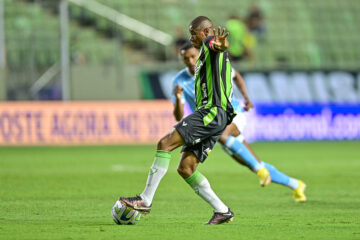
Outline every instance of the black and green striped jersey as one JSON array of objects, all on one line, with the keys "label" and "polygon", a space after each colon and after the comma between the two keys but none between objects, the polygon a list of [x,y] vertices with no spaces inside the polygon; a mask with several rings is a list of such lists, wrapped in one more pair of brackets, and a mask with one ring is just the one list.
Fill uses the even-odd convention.
[{"label": "black and green striped jersey", "polygon": [[[232,92],[233,90],[231,78],[231,65],[226,51],[222,52],[214,50],[212,46],[213,36],[211,36],[204,39],[200,51],[199,57],[196,63],[195,70],[195,90],[197,110],[203,108],[220,107],[228,113],[230,122],[236,114],[231,104]],[[212,116],[209,120],[204,119],[205,124],[212,120]],[[213,112],[215,113],[216,108]]]}]

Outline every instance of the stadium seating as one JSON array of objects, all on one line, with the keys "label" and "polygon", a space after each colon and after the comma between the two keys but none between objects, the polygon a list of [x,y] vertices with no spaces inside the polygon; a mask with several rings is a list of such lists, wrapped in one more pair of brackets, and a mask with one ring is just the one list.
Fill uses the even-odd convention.
[{"label": "stadium seating", "polygon": [[[285,63],[287,67],[298,69],[319,68],[356,68],[360,59],[360,48],[356,46],[360,41],[360,29],[356,24],[360,19],[360,2],[356,0],[332,1],[323,0],[319,1],[306,0],[302,1],[274,0],[270,1],[258,1],[259,7],[264,11],[267,28],[266,41],[257,44],[253,50],[255,55],[255,65],[249,65],[258,68],[273,68]],[[98,0],[99,2],[115,9],[127,15],[175,36],[175,30],[177,26],[186,27],[190,19],[198,15],[206,15],[213,19],[216,24],[224,24],[231,13],[244,17],[253,1],[249,0],[239,1],[229,1],[225,4],[212,0],[203,1],[197,0],[186,1],[170,0],[165,1],[143,0]],[[23,42],[27,42],[40,51],[36,58],[36,64],[40,66],[47,65],[59,57],[59,35],[58,30],[59,22],[58,18],[48,13],[38,4],[29,4],[22,1],[5,0],[6,30],[8,40],[8,56],[12,66],[18,66],[23,56],[32,56],[25,51],[30,51]],[[96,46],[100,43],[104,45],[105,40],[97,38],[94,32],[92,36],[95,40],[93,44],[82,40],[95,29],[105,33],[113,33],[114,25],[109,21],[89,11],[74,5],[70,5],[71,18],[79,20],[83,25],[89,25],[93,30],[72,26],[72,30],[79,40],[77,49],[87,50],[90,62],[98,63],[104,54],[103,48],[100,52]],[[129,42],[145,43],[146,39],[126,29],[121,29],[122,38]],[[21,40],[14,38],[18,31],[23,32]],[[36,42],[31,34],[36,33]]]},{"label": "stadium seating", "polygon": [[[42,7],[40,3],[29,3],[25,1],[4,0],[5,12],[5,29],[7,65],[9,69],[8,76],[8,94],[10,99],[29,99],[29,87],[50,67],[54,64],[60,62],[60,24],[59,17],[52,13],[51,9]],[[97,34],[95,29],[81,27],[74,23],[70,24],[70,55],[73,63],[92,64],[107,64],[110,58],[117,58],[117,62],[122,60],[114,54],[117,44],[116,40],[104,38]],[[57,7],[58,2],[52,2],[53,5]],[[18,89],[24,89],[23,93]]]},{"label": "stadium seating", "polygon": [[[9,62],[9,67],[17,67],[22,64],[20,56],[24,56],[29,58],[33,57],[35,63],[41,67],[47,67],[59,61],[60,43],[60,36],[59,29],[60,25],[58,17],[49,13],[38,4],[30,4],[19,1],[5,0],[5,24],[6,38]],[[75,24],[71,24],[70,31],[71,29],[70,37],[72,54],[75,54],[75,51],[83,51],[88,56],[88,62],[93,63],[97,63],[102,60],[108,55],[113,53],[112,47],[114,47],[113,41],[106,39],[97,35],[94,29],[82,28]],[[104,24],[99,27],[105,28]],[[33,50],[34,54],[31,53]]]},{"label": "stadium seating", "polygon": [[[357,24],[360,20],[360,0],[320,0],[316,1],[310,0],[296,1],[280,0],[264,1],[256,1],[264,13],[267,30],[265,41],[258,42],[253,50],[254,60],[240,64],[242,70],[265,70],[283,68],[299,70],[316,69],[346,69],[351,70],[358,69],[360,58],[360,29]],[[41,0],[34,1],[16,0],[4,0],[5,6],[5,32],[9,73],[8,88],[26,89],[54,63],[59,62],[60,50],[59,18],[56,10],[58,2]],[[217,24],[224,25],[230,14],[236,14],[244,18],[254,0],[220,2],[213,0],[121,0],[98,0],[99,2],[127,15],[161,30],[175,37],[177,27],[183,27],[185,32],[189,21],[200,14],[208,16]],[[72,20],[70,26],[70,46],[72,63],[106,65],[110,62],[118,62],[123,61],[122,56],[114,54],[119,45],[114,35],[119,36],[128,43],[135,44],[138,49],[145,46],[144,51],[150,51],[151,55],[165,56],[164,48],[135,33],[123,28],[117,29],[113,23],[83,8],[70,3],[70,15]],[[129,53],[128,57],[135,55]],[[27,98],[25,92],[23,99]],[[56,6],[52,8],[48,4]]]},{"label": "stadium seating", "polygon": [[[297,69],[320,68],[356,68],[360,60],[360,48],[356,46],[360,39],[360,30],[356,23],[360,21],[360,16],[358,12],[360,8],[360,2],[356,0],[333,1],[323,0],[316,1],[310,0],[299,1],[274,0],[270,1],[258,1],[260,8],[264,11],[267,28],[266,42],[258,43],[254,50],[256,61],[255,68],[273,68],[279,65],[279,59],[289,67]],[[226,4],[213,0],[202,1],[198,0],[181,1],[125,0],[121,1],[115,0],[97,0],[100,2],[134,18],[144,22],[174,36],[176,26],[187,26],[189,20],[198,15],[207,15],[217,24],[224,24],[229,14],[234,13],[244,17],[253,1],[249,0],[239,1],[227,1]],[[82,13],[81,18],[90,21],[95,21],[101,30],[110,26],[100,19],[102,18],[90,13]],[[123,29],[123,36],[128,41],[142,41],[141,37]],[[79,13],[73,16],[80,17]]]}]

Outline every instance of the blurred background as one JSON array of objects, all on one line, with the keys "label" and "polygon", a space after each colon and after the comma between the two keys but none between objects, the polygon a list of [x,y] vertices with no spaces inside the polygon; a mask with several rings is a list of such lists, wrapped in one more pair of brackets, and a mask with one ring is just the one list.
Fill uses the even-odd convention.
[{"label": "blurred background", "polygon": [[226,27],[230,34],[232,66],[243,75],[251,99],[255,104],[255,110],[248,113],[248,124],[246,135],[249,141],[267,140],[360,139],[360,0],[303,0],[299,1],[277,0],[251,0],[235,1],[193,0],[0,0],[0,101],[0,144],[20,144],[125,143],[153,142],[175,123],[172,117],[172,104],[169,100],[172,92],[172,79],[178,71],[184,68],[178,56],[178,48],[189,38],[188,25],[192,19],[199,15],[208,16],[215,24]]}]

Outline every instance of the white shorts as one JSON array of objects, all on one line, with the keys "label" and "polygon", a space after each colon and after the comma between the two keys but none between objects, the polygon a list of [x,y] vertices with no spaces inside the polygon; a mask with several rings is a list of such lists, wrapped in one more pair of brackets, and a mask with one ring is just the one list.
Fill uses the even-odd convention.
[{"label": "white shorts", "polygon": [[232,123],[234,123],[239,131],[240,133],[240,135],[236,137],[238,138],[237,139],[242,142],[244,141],[243,131],[244,132],[246,124],[246,117],[244,112],[238,112],[236,116],[233,120]]},{"label": "white shorts", "polygon": [[[245,128],[246,124],[246,117],[244,113],[245,112],[238,112],[236,116],[233,120],[232,123],[234,123],[237,128],[238,129],[240,133],[236,138],[238,141],[242,142],[245,140],[244,137],[243,132]],[[234,153],[224,145],[221,145],[224,151],[228,153],[228,154],[232,156]]]}]

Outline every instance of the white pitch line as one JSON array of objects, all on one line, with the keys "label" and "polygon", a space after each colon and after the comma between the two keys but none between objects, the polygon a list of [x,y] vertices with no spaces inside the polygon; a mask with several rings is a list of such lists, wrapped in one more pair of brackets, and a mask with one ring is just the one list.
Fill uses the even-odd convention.
[{"label": "white pitch line", "polygon": [[116,164],[111,167],[113,171],[118,172],[142,172],[146,173],[147,172],[149,168],[143,167],[144,166],[139,167],[139,166],[126,165]]}]

